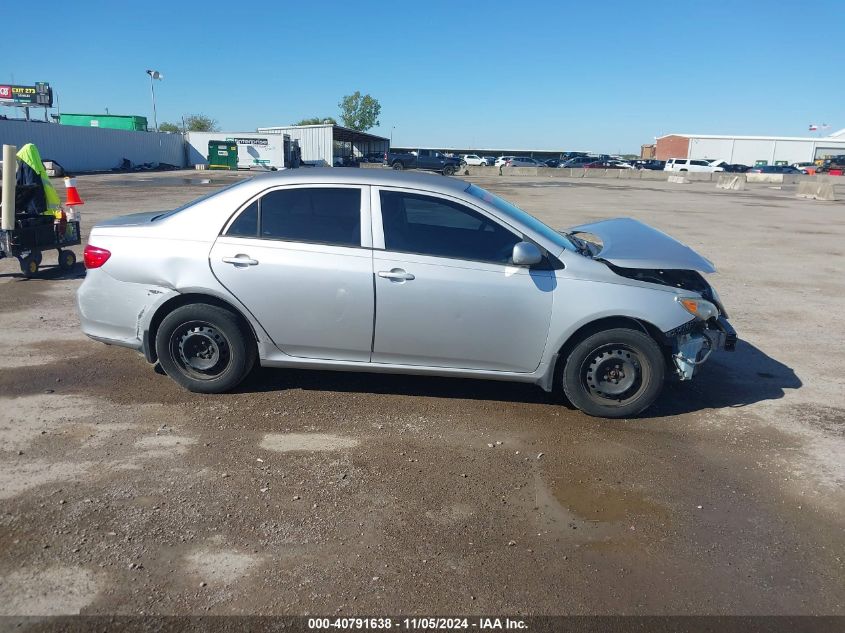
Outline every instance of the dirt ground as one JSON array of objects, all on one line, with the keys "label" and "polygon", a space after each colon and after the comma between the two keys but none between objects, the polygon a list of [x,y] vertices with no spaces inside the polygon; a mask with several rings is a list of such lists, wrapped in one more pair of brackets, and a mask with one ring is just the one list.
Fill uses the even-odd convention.
[{"label": "dirt ground", "polygon": [[[721,271],[713,278],[741,339],[737,352],[716,356],[694,383],[667,387],[657,405],[638,420],[610,421],[586,417],[532,386],[474,381],[345,373],[259,370],[234,394],[211,396],[189,394],[130,350],[90,342],[80,331],[73,299],[85,270],[63,275],[48,266],[38,279],[23,280],[13,259],[0,263],[0,614],[53,614],[845,614],[845,433],[845,333],[845,204],[797,200],[793,188],[754,187],[742,192],[718,192],[712,183],[678,185],[651,181],[535,180],[515,178],[474,179],[559,228],[594,219],[631,215],[666,231],[710,257]],[[177,206],[241,176],[179,173],[79,176],[85,226],[112,215]]]}]

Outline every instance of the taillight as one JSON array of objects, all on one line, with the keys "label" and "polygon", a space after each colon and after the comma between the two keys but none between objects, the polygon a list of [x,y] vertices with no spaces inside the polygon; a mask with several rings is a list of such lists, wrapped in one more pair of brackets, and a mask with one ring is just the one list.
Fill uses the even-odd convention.
[{"label": "taillight", "polygon": [[87,270],[101,267],[110,258],[111,254],[108,250],[88,244],[84,250],[84,264]]}]

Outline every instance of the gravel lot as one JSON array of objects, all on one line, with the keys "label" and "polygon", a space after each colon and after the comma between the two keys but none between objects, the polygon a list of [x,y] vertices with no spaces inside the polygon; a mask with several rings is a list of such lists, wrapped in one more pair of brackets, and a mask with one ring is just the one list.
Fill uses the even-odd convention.
[{"label": "gravel lot", "polygon": [[[736,353],[718,355],[694,383],[668,388],[655,408],[639,419],[619,422],[588,418],[534,387],[463,380],[275,370],[258,370],[236,393],[217,396],[190,395],[131,351],[88,341],[79,330],[73,299],[85,270],[65,275],[47,268],[37,280],[20,278],[16,260],[0,260],[0,550],[0,614],[492,614],[845,614],[845,459],[845,376],[839,364],[845,356],[845,204],[797,200],[793,188],[754,187],[742,192],[719,192],[712,183],[677,185],[653,181],[541,180],[514,178],[473,178],[557,227],[622,215],[639,218],[686,242],[713,260],[721,270],[714,280],[742,340]],[[179,205],[243,175],[177,173],[79,176],[84,224],[115,215]]]}]

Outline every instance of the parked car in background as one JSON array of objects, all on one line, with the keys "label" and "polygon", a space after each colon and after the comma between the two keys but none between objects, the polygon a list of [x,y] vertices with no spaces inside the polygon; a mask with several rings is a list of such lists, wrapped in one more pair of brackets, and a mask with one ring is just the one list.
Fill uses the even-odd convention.
[{"label": "parked car in background", "polygon": [[479,166],[486,165],[486,160],[483,158],[475,154],[466,154],[460,156],[460,161],[462,165]]},{"label": "parked car in background", "polygon": [[496,157],[492,156],[484,156],[483,158],[487,166],[494,166],[496,161]]},{"label": "parked car in background", "polygon": [[560,165],[562,161],[559,159],[555,158],[551,158],[544,161],[543,161],[546,167],[555,168],[556,168]]},{"label": "parked car in background", "polygon": [[633,169],[630,165],[617,160],[606,160],[598,160],[582,165],[583,168],[588,169]]},{"label": "parked car in background", "polygon": [[791,165],[803,173],[812,175],[816,173],[818,165],[814,162],[798,162]]},{"label": "parked car in background", "polygon": [[749,169],[747,173],[778,174],[800,174],[805,173],[790,165],[765,165],[761,166],[756,166]]},{"label": "parked car in background", "polygon": [[734,164],[726,163],[721,165],[725,172],[736,173],[745,173],[751,168],[747,165],[741,164]]},{"label": "parked car in background", "polygon": [[662,171],[665,166],[665,161],[653,159],[647,159],[647,160],[636,161],[635,167],[639,169],[654,170]]},{"label": "parked car in background", "polygon": [[720,166],[713,166],[708,160],[702,159],[674,158],[669,158],[664,167],[664,171],[685,172],[707,172],[711,173],[715,172],[724,171],[724,168]]},{"label": "parked car in background", "polygon": [[545,165],[530,157],[525,157],[515,156],[510,158],[505,164],[506,166],[511,167],[545,167]]},{"label": "parked car in background", "polygon": [[395,153],[391,152],[386,155],[384,163],[395,170],[412,169],[419,169],[435,171],[439,172],[445,175],[454,175],[460,165],[460,159],[453,157],[448,157],[434,150],[424,149],[420,149],[405,153]]},{"label": "parked car in background", "polygon": [[512,156],[499,156],[495,161],[494,166],[499,167],[504,166],[509,161],[516,157]]},{"label": "parked car in background", "polygon": [[635,416],[654,403],[666,379],[691,380],[715,350],[733,350],[737,340],[718,295],[700,273],[716,272],[711,262],[666,234],[630,218],[601,221],[559,232],[499,197],[459,179],[402,171],[318,169],[283,171],[242,181],[170,212],[155,211],[111,218],[93,227],[83,255],[88,272],[76,295],[82,331],[96,341],[137,350],[185,389],[205,394],[232,391],[258,364],[267,367],[419,374],[524,382],[563,391],[571,403],[590,415],[617,418]]},{"label": "parked car in background", "polygon": [[559,167],[564,168],[583,168],[586,164],[594,162],[601,159],[596,156],[577,156],[567,160],[559,165]]}]

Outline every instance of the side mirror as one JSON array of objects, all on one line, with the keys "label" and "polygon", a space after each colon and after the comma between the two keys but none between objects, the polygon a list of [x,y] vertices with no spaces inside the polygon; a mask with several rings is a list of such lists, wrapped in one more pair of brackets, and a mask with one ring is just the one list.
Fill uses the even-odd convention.
[{"label": "side mirror", "polygon": [[541,251],[535,244],[523,241],[516,244],[513,249],[512,256],[512,264],[515,266],[531,266],[540,263],[543,258]]}]

